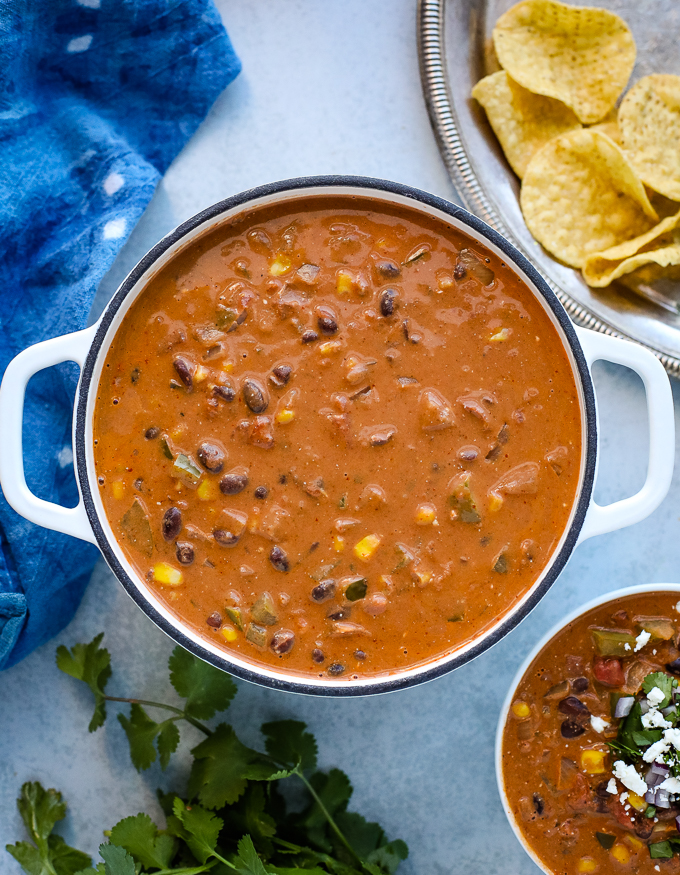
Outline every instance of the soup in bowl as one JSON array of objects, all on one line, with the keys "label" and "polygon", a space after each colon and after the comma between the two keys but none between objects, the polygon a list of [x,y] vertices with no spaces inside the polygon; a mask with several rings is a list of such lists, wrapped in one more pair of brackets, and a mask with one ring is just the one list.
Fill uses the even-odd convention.
[{"label": "soup in bowl", "polygon": [[[52,512],[51,525],[77,533],[96,540],[115,573],[144,610],[175,639],[220,667],[255,681],[302,691],[356,694],[391,689],[431,678],[472,658],[512,628],[550,587],[579,539],[635,521],[650,512],[665,494],[672,466],[672,404],[667,378],[654,356],[628,343],[575,330],[556,298],[527,262],[503,238],[459,208],[432,196],[386,182],[330,179],[285,182],[225,201],[191,220],[155,247],[126,280],[97,325],[59,348],[67,359],[86,346],[75,425],[77,469],[84,502],[80,510]],[[639,369],[647,384],[653,444],[648,482],[639,496],[604,510],[591,502],[596,459],[596,416],[588,362],[605,356]],[[45,524],[48,511],[23,505],[23,512]]]}]

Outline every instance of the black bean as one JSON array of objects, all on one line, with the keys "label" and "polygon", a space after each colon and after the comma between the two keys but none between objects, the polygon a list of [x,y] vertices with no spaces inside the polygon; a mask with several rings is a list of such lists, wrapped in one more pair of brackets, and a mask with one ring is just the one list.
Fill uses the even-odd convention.
[{"label": "black bean", "polygon": [[328,673],[332,676],[338,676],[344,673],[345,669],[344,665],[340,663],[332,663],[328,669]]},{"label": "black bean", "polygon": [[397,308],[398,304],[398,292],[394,289],[389,288],[384,290],[380,293],[379,300],[379,306],[381,315],[385,317],[392,316]]},{"label": "black bean", "polygon": [[275,654],[282,655],[291,651],[295,642],[295,636],[292,631],[283,629],[276,632],[273,635],[270,643],[270,647]]},{"label": "black bean", "polygon": [[362,661],[366,659],[366,653],[362,650],[358,650],[354,651],[354,657],[357,659]]},{"label": "black bean", "polygon": [[580,677],[575,679],[572,683],[572,687],[575,692],[580,693],[584,692],[588,689],[589,685],[588,679],[584,677]]},{"label": "black bean", "polygon": [[213,529],[213,536],[216,542],[222,546],[230,548],[236,546],[240,538],[240,536],[226,529]]},{"label": "black bean", "polygon": [[473,446],[465,446],[460,449],[458,455],[461,460],[466,461],[473,461],[477,459],[479,452],[477,448]]},{"label": "black bean", "polygon": [[177,356],[173,361],[173,366],[181,381],[187,388],[191,388],[193,384],[193,376],[194,368],[191,362],[181,356]]},{"label": "black bean", "polygon": [[338,324],[335,315],[328,309],[324,308],[320,308],[318,312],[317,324],[319,329],[323,334],[330,335],[337,333],[338,329]]},{"label": "black bean", "polygon": [[534,808],[536,812],[539,816],[542,815],[545,807],[544,801],[538,793],[533,793],[533,802]]},{"label": "black bean", "polygon": [[265,412],[269,403],[268,395],[265,388],[257,380],[250,378],[246,378],[243,383],[242,389],[245,403],[252,412],[257,414],[261,414]]},{"label": "black bean", "polygon": [[270,376],[270,380],[277,388],[281,388],[288,383],[292,374],[292,367],[284,363],[273,368]]},{"label": "black bean", "polygon": [[456,264],[453,274],[455,280],[459,281],[465,278],[467,274],[467,268],[460,262]]},{"label": "black bean", "polygon": [[387,259],[376,262],[376,269],[382,276],[389,279],[393,279],[401,275],[401,270],[398,264],[392,260]]},{"label": "black bean", "polygon": [[254,494],[256,498],[262,500],[266,499],[269,493],[267,487],[263,486],[259,486],[255,489]]},{"label": "black bean", "polygon": [[317,340],[319,336],[318,333],[310,329],[308,329],[302,333],[301,338],[302,342],[306,344],[311,343]]},{"label": "black bean", "polygon": [[590,712],[586,705],[574,696],[569,696],[559,702],[558,706],[558,710],[562,713],[570,717],[583,718],[590,716]]},{"label": "black bean", "polygon": [[321,603],[333,598],[336,592],[336,581],[332,579],[325,579],[312,589],[311,594],[312,599],[317,603]]},{"label": "black bean", "polygon": [[600,781],[595,788],[596,795],[602,798],[607,799],[611,796],[608,791],[608,780]]},{"label": "black bean", "polygon": [[182,515],[180,510],[176,507],[169,507],[166,511],[163,517],[162,524],[162,532],[163,536],[166,541],[173,541],[179,534],[182,528]]},{"label": "black bean", "polygon": [[280,547],[275,545],[270,552],[269,558],[272,565],[277,571],[284,572],[288,572],[290,569],[290,564],[287,555]]},{"label": "black bean", "polygon": [[666,665],[666,669],[673,674],[680,675],[680,656],[679,658],[667,664]]},{"label": "black bean", "polygon": [[327,615],[328,619],[335,621],[346,620],[350,618],[351,614],[351,608],[348,606],[344,607],[337,607],[330,611]]},{"label": "black bean", "polygon": [[221,615],[217,612],[213,612],[210,616],[207,617],[206,622],[211,628],[219,629],[222,623]]},{"label": "black bean", "polygon": [[195,556],[194,547],[190,542],[178,541],[176,545],[176,556],[181,565],[189,565],[193,563]]},{"label": "black bean", "polygon": [[233,495],[238,494],[244,490],[247,486],[249,481],[247,473],[238,471],[232,471],[224,476],[220,481],[220,489],[223,494],[228,495]]},{"label": "black bean", "polygon": [[571,739],[579,736],[585,732],[585,727],[580,723],[572,719],[566,719],[561,725],[561,733],[564,738]]},{"label": "black bean", "polygon": [[197,456],[202,465],[209,471],[216,474],[221,472],[223,468],[225,459],[225,452],[215,444],[205,441],[199,445],[197,452]]},{"label": "black bean", "polygon": [[325,656],[323,652],[319,648],[315,648],[312,652],[312,659],[315,663],[320,664],[325,660]]},{"label": "black bean", "polygon": [[153,426],[148,428],[144,435],[146,440],[151,440],[156,438],[160,435],[161,431],[159,427]]},{"label": "black bean", "polygon": [[234,387],[228,384],[222,384],[218,385],[215,385],[213,389],[213,394],[225,401],[230,402],[234,400],[236,393]]},{"label": "black bean", "polygon": [[645,821],[637,821],[634,826],[634,830],[637,836],[642,839],[647,839],[651,837],[654,827],[653,819],[648,819]]}]

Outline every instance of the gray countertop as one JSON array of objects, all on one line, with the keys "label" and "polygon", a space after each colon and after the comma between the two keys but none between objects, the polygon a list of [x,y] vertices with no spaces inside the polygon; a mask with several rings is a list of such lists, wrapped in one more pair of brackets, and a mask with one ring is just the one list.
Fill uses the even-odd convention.
[{"label": "gray countertop", "polygon": [[[170,168],[147,211],[103,283],[95,306],[100,308],[135,261],[172,226],[222,197],[272,180],[312,174],[345,173],[393,179],[456,199],[431,132],[420,88],[415,37],[415,2],[403,0],[222,0],[218,4],[243,66],[243,72],[221,97],[195,137]],[[242,684],[228,717],[240,734],[256,743],[255,730],[264,720],[287,717],[303,718],[318,736],[322,768],[338,765],[348,773],[355,787],[354,807],[409,843],[412,855],[399,871],[404,875],[538,872],[515,839],[500,807],[493,767],[493,740],[500,705],[514,671],[537,638],[567,611],[609,589],[651,581],[679,581],[680,501],[676,478],[669,497],[648,520],[629,529],[594,539],[579,547],[552,590],[528,619],[492,650],[460,670],[427,685],[386,696],[351,700],[326,700],[295,696]],[[13,669],[0,674],[0,845],[24,837],[14,801],[24,780],[38,780],[63,792],[72,809],[61,831],[68,841],[94,854],[104,831],[122,817],[143,810],[160,817],[154,789],[181,784],[188,760],[188,742],[165,774],[156,765],[139,776],[130,765],[124,733],[114,719],[92,736],[86,731],[92,703],[88,692],[56,669],[53,655],[57,644],[89,640],[102,629],[113,660],[112,695],[171,698],[165,666],[173,644],[137,609],[101,561],[75,619],[65,631]],[[602,429],[602,455],[596,497],[601,503],[615,500],[640,489],[646,471],[647,435],[644,395],[640,378],[620,367],[599,365],[595,368]],[[20,867],[0,850],[0,872],[15,875]],[[186,730],[186,742],[199,740]]]}]

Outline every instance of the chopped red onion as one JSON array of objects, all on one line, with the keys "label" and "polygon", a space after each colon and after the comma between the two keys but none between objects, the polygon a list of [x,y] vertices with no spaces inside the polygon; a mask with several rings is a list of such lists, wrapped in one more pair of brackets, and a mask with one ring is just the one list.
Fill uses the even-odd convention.
[{"label": "chopped red onion", "polygon": [[667,776],[670,770],[669,766],[663,762],[655,761],[651,767],[651,771],[659,775]]},{"label": "chopped red onion", "polygon": [[671,805],[668,792],[662,789],[657,788],[655,792],[656,800],[655,804],[657,807],[667,809],[671,807]]},{"label": "chopped red onion", "polygon": [[640,703],[641,713],[645,714],[649,711],[651,707],[649,703],[646,699],[642,699]]},{"label": "chopped red onion", "polygon": [[676,820],[676,827],[680,833],[680,815],[678,815],[675,820]]},{"label": "chopped red onion", "polygon": [[664,716],[665,717],[672,712],[673,712],[677,709],[675,705],[670,705],[665,708],[661,709],[661,712]]},{"label": "chopped red onion", "polygon": [[650,789],[645,795],[644,798],[647,803],[651,805],[656,805],[656,792],[654,789]]},{"label": "chopped red onion", "polygon": [[635,701],[635,697],[623,697],[618,699],[615,709],[614,717],[619,719],[628,716],[632,708]]},{"label": "chopped red onion", "polygon": [[654,771],[651,767],[647,772],[645,779],[646,783],[650,788],[654,788],[660,784],[665,780],[666,774],[660,774]]}]

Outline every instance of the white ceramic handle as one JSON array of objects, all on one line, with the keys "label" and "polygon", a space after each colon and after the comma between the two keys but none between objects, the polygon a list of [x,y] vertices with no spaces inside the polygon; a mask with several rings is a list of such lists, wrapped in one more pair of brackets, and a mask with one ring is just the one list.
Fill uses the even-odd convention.
[{"label": "white ceramic handle", "polygon": [[40,526],[96,543],[81,496],[76,508],[66,508],[39,498],[32,493],[26,484],[23,461],[23,443],[22,439],[24,400],[27,383],[37,371],[67,361],[74,361],[82,368],[94,336],[94,327],[39,343],[24,350],[11,361],[6,370],[0,388],[0,482],[5,498],[17,513]]},{"label": "white ceramic handle", "polygon": [[625,366],[635,371],[642,379],[646,393],[649,429],[649,456],[646,480],[641,490],[635,495],[603,507],[592,501],[579,537],[579,543],[593,536],[606,533],[637,523],[651,514],[659,505],[668,493],[673,473],[675,450],[675,429],[673,399],[669,379],[659,360],[647,349],[637,344],[584,329],[576,329],[589,367],[597,360],[604,360]]}]

